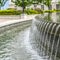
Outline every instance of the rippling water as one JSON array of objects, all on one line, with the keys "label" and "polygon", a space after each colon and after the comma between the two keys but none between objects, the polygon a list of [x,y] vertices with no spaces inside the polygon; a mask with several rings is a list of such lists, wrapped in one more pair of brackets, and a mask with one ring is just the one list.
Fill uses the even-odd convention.
[{"label": "rippling water", "polygon": [[0,60],[42,60],[40,56],[38,55],[36,51],[34,51],[29,41],[29,39],[30,27],[25,29],[24,28],[21,32],[21,29],[19,32],[17,28],[10,30],[7,31],[2,34],[0,34]]},{"label": "rippling water", "polygon": [[[46,53],[44,53],[44,50],[41,51],[40,43],[40,39],[41,37],[40,33],[37,28],[35,24],[37,24],[33,21],[31,28],[26,25],[28,27],[25,27],[25,25],[20,26],[20,25],[13,28],[9,30],[9,29],[6,31],[2,33],[1,31],[0,38],[0,60],[48,60],[48,56],[42,56]],[[28,25],[30,26],[29,23]],[[59,60],[60,60],[60,59],[56,59]],[[55,21],[55,20],[54,19],[54,21]],[[38,22],[38,21],[37,20],[37,22]],[[39,28],[39,27],[38,26],[38,28]],[[43,54],[43,55],[42,55],[42,54]]]}]

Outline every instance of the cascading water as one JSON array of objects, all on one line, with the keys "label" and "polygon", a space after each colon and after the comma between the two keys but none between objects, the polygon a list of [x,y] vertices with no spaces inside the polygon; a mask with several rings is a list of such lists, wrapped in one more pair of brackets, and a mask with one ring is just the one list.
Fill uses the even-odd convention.
[{"label": "cascading water", "polygon": [[[51,44],[50,43],[51,39],[51,35],[50,34],[48,45],[48,51],[47,49],[48,52],[47,53],[49,54],[49,48]],[[51,29],[51,34],[52,34],[54,29],[56,25],[57,24],[53,24],[52,31]],[[53,45],[53,44],[52,43],[52,45]]]},{"label": "cascading water", "polygon": [[[48,45],[48,33],[51,28],[53,24],[54,23],[51,23],[48,28],[46,35],[47,42],[46,42]],[[48,49],[46,49],[47,51],[47,57],[49,54],[48,53]],[[47,48],[48,48],[48,47],[47,46]]]},{"label": "cascading water", "polygon": [[29,21],[24,22],[15,24],[13,24],[10,26],[5,27],[0,29],[1,32],[0,33],[1,34],[0,37],[0,60],[60,60],[60,24],[58,23],[53,22],[45,20],[43,19],[46,19],[46,15],[40,15],[40,16],[33,19],[32,22],[32,26],[31,24],[31,20]]},{"label": "cascading water", "polygon": [[[60,25],[58,26],[57,26],[54,36],[52,46],[51,51],[50,60],[51,60],[51,58],[53,54],[53,50],[56,37],[58,31],[60,27]],[[54,59],[56,60],[56,56]],[[56,55],[56,54],[55,53],[55,55]]]},{"label": "cascading water", "polygon": [[46,47],[45,49],[46,45],[46,40],[45,39],[46,35],[45,37],[47,29],[49,25],[49,24],[48,22],[45,28],[43,35],[44,34],[42,41],[43,39],[44,43],[44,50],[46,53]]},{"label": "cascading water", "polygon": [[59,33],[59,37],[57,42],[56,49],[54,60],[56,60],[58,49],[59,44],[60,40],[60,35]]},{"label": "cascading water", "polygon": [[[60,48],[59,45],[60,45],[60,37],[59,37],[59,34],[60,34],[59,30],[60,31],[60,27],[58,29],[59,23],[55,23],[50,21],[52,21],[44,20],[44,19],[47,19],[45,17],[37,17],[33,20],[34,24],[33,24],[34,26],[33,27],[37,28],[33,30],[34,32],[32,32],[33,36],[34,36],[32,40],[35,41],[33,43],[36,42],[39,45],[35,48],[36,51],[38,52],[39,55],[42,56],[42,59],[47,59],[47,60],[60,60],[60,51],[59,50]],[[40,50],[40,54],[39,51],[36,50],[37,47],[38,50]],[[33,47],[35,47],[35,45],[32,45]],[[37,37],[37,34],[40,35]],[[39,41],[38,43],[37,41]],[[32,29],[34,29],[32,28]],[[36,41],[36,40],[38,40]],[[40,43],[39,43],[40,42]],[[40,46],[39,46],[40,45]],[[40,48],[40,49],[39,49]]]},{"label": "cascading water", "polygon": [[42,56],[44,56],[45,55],[43,49],[43,42],[41,37],[43,36],[43,33],[42,33],[46,24],[44,21],[43,24],[41,28],[41,30],[42,30],[40,34],[41,36],[40,37],[41,43],[40,43],[42,47]]},{"label": "cascading water", "polygon": [[[36,43],[32,44],[29,42],[31,42],[30,38],[31,40],[33,38],[33,34],[29,33],[32,32],[37,32],[37,36],[36,34],[37,38],[39,37],[38,32],[36,28],[37,27],[34,27],[35,26],[33,22],[33,24],[34,29],[32,31],[30,28],[30,22],[28,23],[24,25],[25,24],[21,25],[18,24],[18,27],[17,25],[12,29],[10,29],[4,32],[4,35],[3,32],[1,36],[0,34],[0,45],[1,43],[0,48],[0,60],[43,60],[41,55],[40,57],[37,51],[36,51],[32,45],[37,44],[35,46],[37,47],[38,44]],[[35,48],[38,50],[40,49]],[[35,39],[37,42],[36,38]],[[38,42],[40,43],[39,40]],[[28,26],[29,24],[29,28]],[[6,27],[5,26],[5,28],[6,28]],[[10,28],[10,27],[9,26],[9,28]],[[31,38],[30,37],[31,35]],[[39,46],[40,46],[40,45],[39,44]]]}]

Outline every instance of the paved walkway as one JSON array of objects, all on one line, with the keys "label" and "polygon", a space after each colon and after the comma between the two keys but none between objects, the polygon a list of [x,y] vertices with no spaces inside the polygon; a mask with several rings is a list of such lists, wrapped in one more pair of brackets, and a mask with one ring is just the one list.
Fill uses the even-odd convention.
[{"label": "paved walkway", "polygon": [[15,19],[11,20],[9,19],[7,20],[5,19],[1,20],[0,18],[0,27],[11,24],[24,21],[32,19],[37,15],[26,15],[28,16],[23,16],[25,17],[21,16],[21,19]]}]

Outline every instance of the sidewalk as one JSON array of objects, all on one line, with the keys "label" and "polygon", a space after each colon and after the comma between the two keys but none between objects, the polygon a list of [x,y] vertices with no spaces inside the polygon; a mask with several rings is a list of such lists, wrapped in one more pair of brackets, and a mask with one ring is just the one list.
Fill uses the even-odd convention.
[{"label": "sidewalk", "polygon": [[28,16],[23,16],[25,17],[21,16],[21,19],[18,19],[10,20],[11,19],[5,20],[6,19],[2,20],[0,18],[0,27],[11,24],[19,22],[25,21],[33,19],[36,15],[26,15]]}]

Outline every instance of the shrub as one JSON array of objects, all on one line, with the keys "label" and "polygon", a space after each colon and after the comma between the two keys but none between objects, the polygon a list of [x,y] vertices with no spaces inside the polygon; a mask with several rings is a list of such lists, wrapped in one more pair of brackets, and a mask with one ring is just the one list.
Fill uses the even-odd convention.
[{"label": "shrub", "polygon": [[12,10],[0,10],[0,15],[19,15],[23,12],[20,11]]},{"label": "shrub", "polygon": [[60,12],[60,10],[55,10],[56,12]]},{"label": "shrub", "polygon": [[38,14],[38,12],[34,10],[26,10],[25,12],[28,14]]},{"label": "shrub", "polygon": [[[9,9],[7,10],[0,10],[0,15],[18,15],[22,14],[22,11],[20,10]],[[29,10],[25,10],[25,13],[29,15],[30,14],[38,14],[43,13],[43,11],[39,9],[34,10],[32,9],[27,9]]]},{"label": "shrub", "polygon": [[47,10],[43,12],[50,13],[55,12],[52,10]]},{"label": "shrub", "polygon": [[56,9],[52,10],[45,10],[44,12],[48,13],[59,12],[60,12],[60,10],[54,10]]},{"label": "shrub", "polygon": [[28,9],[30,10],[25,10],[25,13],[30,14],[38,14],[43,13],[43,12],[37,9],[38,10]]},{"label": "shrub", "polygon": [[43,13],[43,10],[39,8],[34,9],[40,13]]}]

